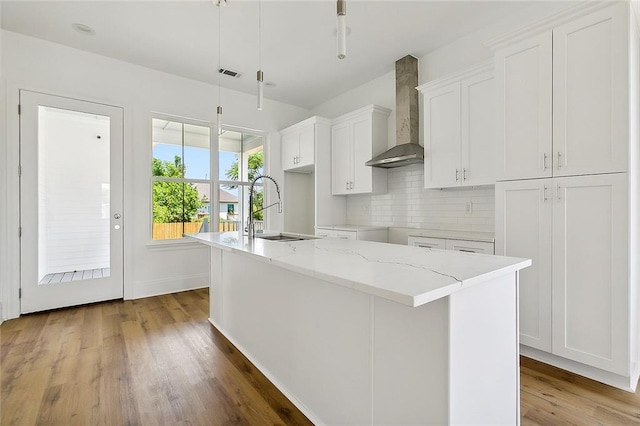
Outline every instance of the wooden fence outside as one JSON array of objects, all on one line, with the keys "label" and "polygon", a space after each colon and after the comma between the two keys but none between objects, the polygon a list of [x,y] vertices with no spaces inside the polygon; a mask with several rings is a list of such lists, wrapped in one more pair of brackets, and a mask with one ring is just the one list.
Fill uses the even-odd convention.
[{"label": "wooden fence outside", "polygon": [[191,234],[198,233],[202,226],[202,222],[178,222],[174,223],[153,223],[153,229],[152,236],[153,240],[176,239],[182,238],[183,233]]},{"label": "wooden fence outside", "polygon": [[[188,234],[192,234],[199,233],[201,230],[206,233],[206,230],[202,230],[203,222],[178,222],[174,223],[153,223],[153,240],[178,239],[182,238],[183,233]],[[220,221],[218,224],[218,232],[224,232],[237,231],[240,225],[240,221]],[[255,224],[257,231],[263,230],[264,225],[262,221],[256,221]]]}]

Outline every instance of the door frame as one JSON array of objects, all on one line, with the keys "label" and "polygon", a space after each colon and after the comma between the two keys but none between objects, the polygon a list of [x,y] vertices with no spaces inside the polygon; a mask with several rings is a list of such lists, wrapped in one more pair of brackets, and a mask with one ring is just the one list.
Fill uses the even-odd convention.
[{"label": "door frame", "polygon": [[6,267],[4,271],[0,271],[0,301],[2,309],[0,321],[20,317],[20,238],[18,233],[20,224],[20,182],[18,174],[18,166],[20,162],[20,120],[18,109],[20,90],[25,90],[119,107],[123,109],[123,257],[123,288],[125,300],[133,298],[133,284],[131,255],[133,246],[132,233],[126,231],[133,217],[132,198],[133,190],[132,186],[133,164],[133,148],[129,142],[133,139],[133,130],[131,124],[133,120],[133,105],[129,102],[124,102],[113,99],[106,99],[84,94],[57,90],[42,86],[6,79],[6,161],[5,165],[6,199],[6,206],[15,206],[5,210],[6,234],[6,242],[0,242],[0,252],[5,251]]}]

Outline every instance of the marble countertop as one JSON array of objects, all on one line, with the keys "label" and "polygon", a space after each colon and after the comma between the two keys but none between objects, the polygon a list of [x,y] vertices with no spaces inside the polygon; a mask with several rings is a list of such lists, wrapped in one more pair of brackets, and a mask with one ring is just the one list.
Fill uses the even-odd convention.
[{"label": "marble countertop", "polygon": [[320,225],[316,226],[316,229],[327,229],[343,231],[358,231],[379,230],[388,230],[388,227],[373,226],[363,225],[350,225],[344,224],[346,225]]},{"label": "marble countertop", "polygon": [[221,233],[203,233],[184,236],[190,239],[219,249],[226,250],[296,272],[413,307],[422,305],[498,276],[513,272],[531,265],[530,259],[508,257],[440,250],[357,240],[327,239],[312,239],[292,242],[272,241],[258,238],[251,240],[237,232]]},{"label": "marble countertop", "polygon": [[447,239],[487,242],[494,243],[495,241],[495,235],[490,232],[477,232],[465,231],[443,230],[430,230],[422,229],[409,233],[409,236],[419,236],[423,237]]}]

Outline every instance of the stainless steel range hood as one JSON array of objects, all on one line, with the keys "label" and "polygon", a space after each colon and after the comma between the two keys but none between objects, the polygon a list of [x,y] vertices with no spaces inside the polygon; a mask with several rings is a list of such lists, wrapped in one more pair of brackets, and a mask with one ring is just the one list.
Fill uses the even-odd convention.
[{"label": "stainless steel range hood", "polygon": [[418,163],[424,163],[424,148],[419,145],[419,134],[418,93],[416,89],[418,85],[418,60],[410,54],[396,61],[395,67],[396,89],[396,146],[376,156],[364,164],[368,166],[388,168],[398,167]]}]

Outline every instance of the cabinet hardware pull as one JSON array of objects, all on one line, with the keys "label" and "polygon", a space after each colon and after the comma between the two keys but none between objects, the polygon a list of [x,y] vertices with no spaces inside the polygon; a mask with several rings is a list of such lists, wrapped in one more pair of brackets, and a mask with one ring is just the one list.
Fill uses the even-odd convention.
[{"label": "cabinet hardware pull", "polygon": [[349,189],[352,190],[353,190],[353,185],[354,187],[353,181],[350,181]]},{"label": "cabinet hardware pull", "polygon": [[459,249],[460,252],[475,253],[476,253],[476,251],[469,249]]},{"label": "cabinet hardware pull", "polygon": [[543,153],[543,171],[547,170],[547,161],[548,155],[545,153]]},{"label": "cabinet hardware pull", "polygon": [[346,181],[346,188],[344,189],[349,190],[349,183],[350,182]]},{"label": "cabinet hardware pull", "polygon": [[561,188],[559,184],[557,184],[557,189],[556,187],[557,193],[557,200],[561,200],[560,191]]},{"label": "cabinet hardware pull", "polygon": [[457,183],[459,180],[459,170],[457,169],[455,170],[456,174],[456,178],[455,179]]},{"label": "cabinet hardware pull", "polygon": [[463,181],[466,181],[467,177],[466,179],[466,168],[463,168]]},{"label": "cabinet hardware pull", "polygon": [[547,192],[548,188],[545,184],[544,186],[543,196],[543,200],[545,203],[548,199]]},{"label": "cabinet hardware pull", "polygon": [[561,155],[560,151],[557,152],[558,162],[558,170],[560,170],[561,166]]}]

